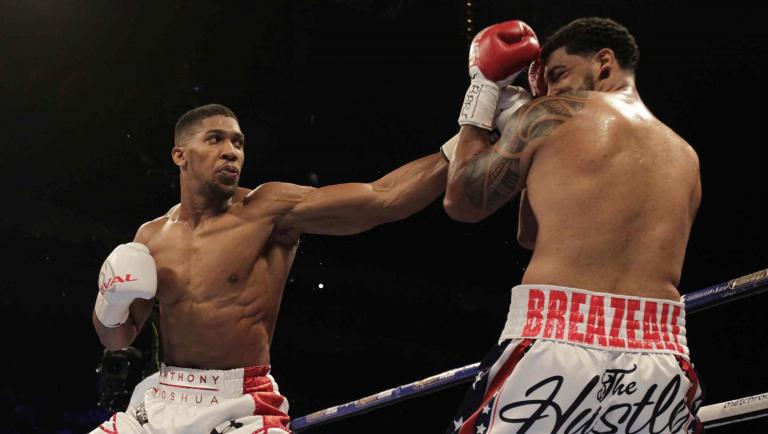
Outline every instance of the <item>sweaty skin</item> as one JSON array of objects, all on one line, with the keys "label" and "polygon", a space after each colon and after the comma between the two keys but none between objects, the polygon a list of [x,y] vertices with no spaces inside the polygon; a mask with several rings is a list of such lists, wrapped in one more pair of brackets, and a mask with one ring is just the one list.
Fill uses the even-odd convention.
[{"label": "sweaty skin", "polygon": [[451,164],[445,202],[446,211],[455,219],[472,222],[485,218],[525,188],[521,204],[518,238],[523,247],[533,248],[533,256],[523,276],[522,284],[550,284],[613,293],[680,301],[678,286],[691,227],[701,199],[698,157],[692,148],[646,108],[635,89],[634,75],[619,68],[609,48],[591,57],[570,55],[561,47],[547,58],[548,95],[534,100],[519,110],[494,146],[488,147],[486,131],[470,126],[463,126],[455,157]]},{"label": "sweaty skin", "polygon": [[[315,188],[283,183],[267,183],[253,190],[237,187],[244,156],[243,137],[236,120],[223,116],[213,116],[202,120],[185,141],[185,145],[174,149],[173,158],[181,170],[181,202],[165,215],[140,227],[134,240],[147,245],[156,263],[158,275],[157,301],[160,307],[160,322],[164,362],[170,365],[203,369],[228,369],[270,363],[269,351],[284,288],[302,232],[339,235],[358,233],[379,224],[407,217],[433,201],[444,190],[447,164],[439,153],[413,161],[370,184],[354,183]],[[150,313],[152,301],[138,299],[133,302],[129,322],[114,329],[105,328],[94,316],[94,324],[103,344],[109,349],[122,348],[133,340]]]}]

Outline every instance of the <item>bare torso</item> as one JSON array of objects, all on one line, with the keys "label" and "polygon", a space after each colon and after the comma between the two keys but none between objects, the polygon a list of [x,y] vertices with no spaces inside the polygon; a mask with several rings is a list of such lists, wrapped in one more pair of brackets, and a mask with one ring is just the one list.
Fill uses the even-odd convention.
[{"label": "bare torso", "polygon": [[[171,158],[179,168],[181,202],[164,216],[141,225],[133,241],[147,246],[154,259],[157,273],[156,299],[160,307],[160,328],[164,363],[177,366],[206,369],[228,369],[270,363],[270,346],[286,280],[294,259],[300,234],[346,235],[359,233],[381,224],[402,219],[424,208],[444,191],[448,164],[439,152],[411,161],[370,183],[345,183],[317,188],[281,182],[268,182],[251,191],[237,186],[244,159],[244,137],[235,118],[229,114],[215,114],[203,118],[177,132]],[[99,297],[91,319],[100,340],[108,350],[123,348],[133,342],[150,315],[153,301],[140,296],[131,302],[129,317],[124,319],[122,305],[112,306]],[[109,309],[111,316],[106,327],[99,313]],[[146,286],[142,295],[154,289]]]},{"label": "bare torso", "polygon": [[613,293],[679,300],[678,285],[690,229],[701,198],[698,161],[695,153],[686,142],[653,116],[636,96],[617,93],[590,93],[585,105],[571,121],[562,125],[537,149],[527,176],[527,199],[538,226],[533,257],[523,277],[523,283],[552,284]]},{"label": "bare torso", "polygon": [[234,198],[233,204],[226,212],[202,221],[194,228],[187,222],[178,220],[178,207],[142,228],[146,243],[155,260],[158,273],[158,288],[156,297],[159,303],[163,356],[165,363],[177,366],[211,369],[224,369],[269,363],[269,349],[286,279],[293,261],[299,234],[276,234],[274,221],[280,205],[254,195],[246,197],[250,190],[240,189]]}]

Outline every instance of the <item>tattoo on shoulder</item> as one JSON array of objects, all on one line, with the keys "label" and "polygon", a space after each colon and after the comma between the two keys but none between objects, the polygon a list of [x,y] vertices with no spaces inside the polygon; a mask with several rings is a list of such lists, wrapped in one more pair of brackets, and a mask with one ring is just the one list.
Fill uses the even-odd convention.
[{"label": "tattoo on shoulder", "polygon": [[518,183],[520,179],[520,158],[527,145],[533,140],[547,136],[582,109],[588,97],[588,93],[579,91],[561,95],[541,98],[533,101],[519,109],[511,118],[497,145],[493,149],[478,155],[469,162],[462,173],[464,190],[467,197],[474,206],[480,209],[496,209],[509,200],[518,189]]}]

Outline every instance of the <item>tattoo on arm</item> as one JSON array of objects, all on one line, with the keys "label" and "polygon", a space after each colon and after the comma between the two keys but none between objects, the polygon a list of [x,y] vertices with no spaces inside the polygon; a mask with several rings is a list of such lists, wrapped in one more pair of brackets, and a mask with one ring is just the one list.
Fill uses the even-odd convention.
[{"label": "tattoo on arm", "polygon": [[543,98],[533,101],[520,109],[512,116],[499,142],[491,149],[477,155],[467,163],[461,175],[466,196],[473,205],[480,209],[496,209],[508,201],[517,190],[520,177],[520,158],[527,145],[533,140],[550,135],[555,129],[568,120],[584,107],[588,94],[584,92],[575,92],[567,94]]}]

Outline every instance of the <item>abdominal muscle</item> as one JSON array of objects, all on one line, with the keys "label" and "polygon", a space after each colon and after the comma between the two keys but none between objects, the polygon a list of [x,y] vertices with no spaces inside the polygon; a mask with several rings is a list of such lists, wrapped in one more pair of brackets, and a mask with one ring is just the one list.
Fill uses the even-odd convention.
[{"label": "abdominal muscle", "polygon": [[275,321],[277,306],[271,307],[258,302],[243,304],[233,300],[214,300],[203,301],[183,300],[172,304],[160,305],[160,317],[163,357],[166,364],[176,366],[203,369],[230,369],[258,365],[267,365],[270,361],[269,352]]}]

